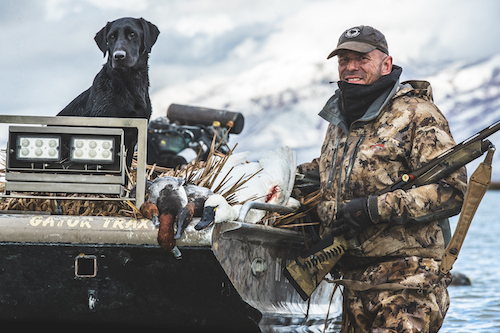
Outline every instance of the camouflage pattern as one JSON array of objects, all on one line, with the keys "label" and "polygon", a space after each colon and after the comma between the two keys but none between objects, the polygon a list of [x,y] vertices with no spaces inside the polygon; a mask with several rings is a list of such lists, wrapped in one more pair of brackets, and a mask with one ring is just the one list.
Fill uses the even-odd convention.
[{"label": "camouflage pattern", "polygon": [[[338,108],[338,94],[334,95],[327,103],[320,115],[330,121],[320,158],[299,167],[300,172],[319,167],[322,199],[317,209],[322,223],[322,236],[329,233],[337,212],[345,203],[356,197],[367,196],[383,189],[400,179],[403,174],[416,169],[455,145],[445,118],[432,101],[432,91],[429,83],[424,81],[410,81],[396,86],[387,96],[386,100],[379,109],[369,108],[363,117],[352,124],[348,129]],[[376,224],[358,236],[359,247],[346,252],[347,256],[362,257],[378,257],[391,256],[396,257],[419,256],[441,260],[444,253],[444,241],[442,231],[438,224],[438,220],[459,213],[466,188],[466,172],[464,167],[436,184],[427,185],[404,191],[398,190],[379,196],[373,219]]]},{"label": "camouflage pattern", "polygon": [[[356,240],[359,246],[347,250],[341,261],[343,278],[372,284],[399,283],[410,286],[428,287],[436,280],[440,262],[444,256],[445,242],[439,220],[459,214],[466,188],[466,171],[464,167],[436,183],[405,190],[396,190],[376,197],[370,196],[400,180],[402,175],[417,169],[455,145],[446,119],[434,104],[430,84],[424,81],[409,81],[395,86],[374,102],[363,116],[348,127],[338,107],[338,90],[319,114],[330,122],[321,151],[321,157],[299,167],[299,173],[319,168],[322,200],[317,208],[321,223],[321,237],[330,233],[338,211],[346,203],[356,197],[369,196],[368,205],[371,218],[375,224],[358,235]],[[344,311],[354,332],[438,332],[449,305],[449,299],[446,288],[450,281],[448,275],[432,293],[419,293],[414,290],[376,290],[357,292],[346,287],[344,293],[345,304]]]},{"label": "camouflage pattern", "polygon": [[[351,329],[354,328],[354,332],[394,332],[403,333],[426,332],[437,332],[442,324],[449,305],[449,296],[446,288],[451,283],[451,277],[449,273],[430,293],[413,290],[383,291],[370,291],[358,292],[344,288],[344,305],[349,318]],[[380,263],[364,269],[349,270],[344,278],[365,282],[375,285],[387,283],[399,283],[406,286],[428,289],[437,279],[440,262],[432,259],[419,258],[414,256]]]}]

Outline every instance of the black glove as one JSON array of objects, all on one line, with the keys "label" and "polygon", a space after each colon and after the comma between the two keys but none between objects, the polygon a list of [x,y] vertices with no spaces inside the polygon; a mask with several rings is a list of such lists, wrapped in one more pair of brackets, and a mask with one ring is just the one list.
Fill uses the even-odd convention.
[{"label": "black glove", "polygon": [[368,206],[368,197],[361,197],[353,199],[340,209],[337,215],[337,219],[333,224],[333,229],[331,233],[334,236],[344,235],[344,239],[348,240],[352,238],[360,232],[370,226],[374,224],[370,216]]}]

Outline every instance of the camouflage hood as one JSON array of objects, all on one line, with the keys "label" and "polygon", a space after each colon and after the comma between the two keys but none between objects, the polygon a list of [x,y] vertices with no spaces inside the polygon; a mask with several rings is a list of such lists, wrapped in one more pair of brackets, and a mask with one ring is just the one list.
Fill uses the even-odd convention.
[{"label": "camouflage hood", "polygon": [[[338,107],[338,92],[327,102],[320,115],[330,123],[322,148],[321,157],[306,165],[301,166],[302,171],[319,167],[322,200],[317,209],[322,223],[322,235],[329,233],[338,210],[352,198],[372,195],[392,184],[408,171],[417,169],[434,158],[455,145],[445,118],[433,102],[430,84],[424,81],[409,81],[401,84],[397,83],[376,99],[361,118],[353,122],[349,127]],[[441,259],[444,252],[444,242],[442,230],[438,224],[439,220],[459,213],[466,187],[466,172],[464,168],[435,184],[427,185],[404,191],[398,190],[379,196],[370,196],[369,207],[375,225],[358,236],[359,247],[347,254],[360,257],[409,256],[413,255]]]}]

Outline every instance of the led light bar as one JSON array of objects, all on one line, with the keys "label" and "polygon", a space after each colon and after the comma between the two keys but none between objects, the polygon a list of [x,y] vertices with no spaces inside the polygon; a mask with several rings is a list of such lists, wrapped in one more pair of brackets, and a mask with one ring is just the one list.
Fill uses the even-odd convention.
[{"label": "led light bar", "polygon": [[60,137],[56,136],[27,136],[19,135],[17,138],[17,142],[16,159],[21,160],[46,161],[56,161],[60,159]]},{"label": "led light bar", "polygon": [[114,138],[110,137],[106,138],[92,137],[71,137],[70,150],[71,150],[70,157],[71,161],[80,163],[84,162],[93,163],[114,163],[114,149],[115,145]]}]

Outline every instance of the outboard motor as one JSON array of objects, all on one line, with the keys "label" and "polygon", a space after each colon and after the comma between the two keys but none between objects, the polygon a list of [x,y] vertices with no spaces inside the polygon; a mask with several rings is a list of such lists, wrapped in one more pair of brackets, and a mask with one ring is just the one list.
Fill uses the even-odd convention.
[{"label": "outboard motor", "polygon": [[230,133],[238,134],[242,131],[244,124],[244,118],[241,113],[221,110],[175,104],[171,104],[167,111],[167,117],[162,117],[151,121],[148,128],[148,144],[147,163],[171,168],[188,163],[188,159],[192,159],[199,154],[199,161],[205,161],[209,153],[212,141],[215,135],[215,145],[221,153],[226,153],[230,150],[227,145]]}]

